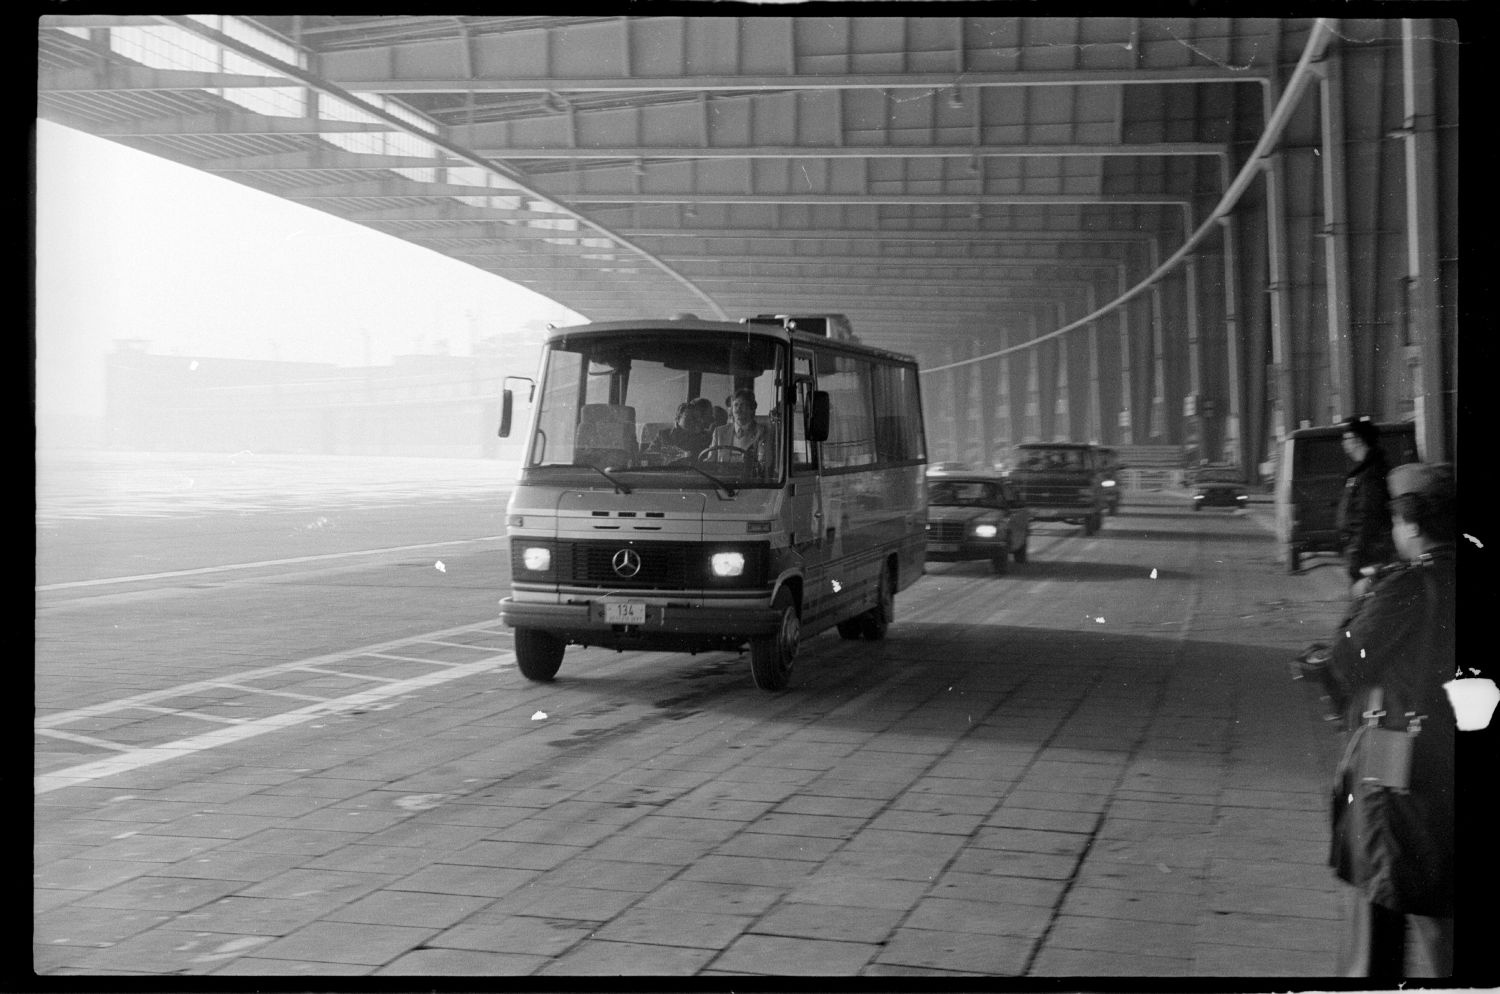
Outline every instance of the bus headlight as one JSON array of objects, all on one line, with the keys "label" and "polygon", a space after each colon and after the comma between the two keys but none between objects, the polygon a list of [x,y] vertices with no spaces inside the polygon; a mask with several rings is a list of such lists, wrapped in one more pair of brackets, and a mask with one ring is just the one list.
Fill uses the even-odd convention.
[{"label": "bus headlight", "polygon": [[975,526],[974,533],[977,537],[985,539],[994,538],[998,532],[997,526],[993,524],[980,524]]},{"label": "bus headlight", "polygon": [[734,551],[712,553],[710,562],[712,574],[717,577],[737,577],[743,575],[745,567],[745,557],[742,552]]},{"label": "bus headlight", "polygon": [[535,572],[544,572],[550,569],[551,561],[551,550],[546,547],[529,547],[523,550],[522,560],[526,569]]}]

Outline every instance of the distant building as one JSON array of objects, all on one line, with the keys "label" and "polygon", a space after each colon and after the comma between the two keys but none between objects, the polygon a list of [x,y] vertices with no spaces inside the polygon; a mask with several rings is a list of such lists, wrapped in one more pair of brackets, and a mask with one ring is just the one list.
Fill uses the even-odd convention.
[{"label": "distant building", "polygon": [[112,448],[139,450],[501,458],[520,458],[520,438],[497,438],[503,376],[535,374],[535,362],[517,369],[515,360],[494,356],[409,355],[396,357],[390,366],[344,367],[328,364],[155,355],[123,342],[106,362],[106,442]]}]

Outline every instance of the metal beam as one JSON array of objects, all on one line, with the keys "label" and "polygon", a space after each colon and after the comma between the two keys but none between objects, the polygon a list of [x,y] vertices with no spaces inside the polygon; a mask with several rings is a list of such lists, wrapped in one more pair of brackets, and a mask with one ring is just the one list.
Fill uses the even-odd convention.
[{"label": "metal beam", "polygon": [[553,190],[545,195],[570,203],[665,204],[700,204],[725,203],[837,205],[906,204],[1021,205],[1190,206],[1193,201],[1189,197],[1158,194],[1068,194],[922,193],[888,194],[855,192],[841,193],[803,194],[760,192],[752,194],[664,192],[660,193],[602,193]]},{"label": "metal beam", "polygon": [[211,89],[256,89],[288,86],[288,80],[282,75],[255,76],[251,75],[181,70],[163,70],[112,64],[96,69],[45,70],[39,73],[37,83],[38,93],[44,95],[50,92],[93,93],[193,91]]},{"label": "metal beam", "polygon": [[405,93],[516,93],[557,94],[580,92],[668,92],[701,93],[875,89],[880,90],[922,89],[948,91],[961,84],[965,88],[1107,85],[1145,85],[1231,83],[1266,83],[1270,70],[1259,67],[1193,67],[1187,68],[1106,70],[966,71],[962,74],[924,72],[886,74],[872,73],[842,74],[669,76],[647,77],[518,77],[477,79],[394,77],[357,79],[346,75],[335,77],[338,85],[352,92]]},{"label": "metal beam", "polygon": [[105,138],[181,135],[316,135],[341,133],[396,133],[396,129],[386,124],[335,120],[312,117],[276,117],[244,112],[187,114],[181,116],[90,124],[87,131]]},{"label": "metal beam", "polygon": [[[870,145],[858,146],[831,146],[817,145],[734,147],[652,146],[566,147],[485,145],[481,142],[474,147],[477,153],[500,159],[524,160],[529,159],[585,160],[604,159],[736,159],[759,158],[791,159],[882,158],[968,158],[1167,156],[1222,156],[1227,154],[1222,144],[1177,142],[1121,144],[1097,143],[1034,145],[961,144],[942,146],[929,144],[917,146]],[[448,136],[454,140],[464,140],[464,132],[481,130],[485,125],[449,127]]]}]

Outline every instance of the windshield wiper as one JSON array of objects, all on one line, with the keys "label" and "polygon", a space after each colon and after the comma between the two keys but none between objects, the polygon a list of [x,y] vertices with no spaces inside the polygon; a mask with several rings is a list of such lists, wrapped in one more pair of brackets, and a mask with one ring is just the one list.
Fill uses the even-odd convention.
[{"label": "windshield wiper", "polygon": [[616,489],[617,493],[631,494],[631,489],[601,468],[593,464],[587,463],[551,463],[536,467],[541,469],[552,468],[581,468],[594,470],[611,483]]},{"label": "windshield wiper", "polygon": [[630,467],[627,471],[635,473],[645,472],[649,473],[660,472],[672,472],[684,470],[692,470],[712,482],[717,489],[721,490],[729,497],[734,497],[737,493],[736,489],[698,467],[698,466],[685,463],[657,466],[646,466]]}]

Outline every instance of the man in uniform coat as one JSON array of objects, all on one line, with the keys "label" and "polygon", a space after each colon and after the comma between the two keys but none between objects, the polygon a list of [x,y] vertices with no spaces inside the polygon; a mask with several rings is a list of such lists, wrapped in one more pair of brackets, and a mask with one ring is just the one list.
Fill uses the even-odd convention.
[{"label": "man in uniform coat", "polygon": [[1379,570],[1356,596],[1350,617],[1334,636],[1332,646],[1313,653],[1304,664],[1304,673],[1321,679],[1343,714],[1346,748],[1334,778],[1331,866],[1347,885],[1347,935],[1338,962],[1341,977],[1406,977],[1406,930],[1410,924],[1420,975],[1451,976],[1453,959],[1454,875],[1455,716],[1443,685],[1455,677],[1455,644],[1454,483],[1450,466],[1414,463],[1391,469],[1387,483],[1391,495],[1392,539],[1400,560]]}]

